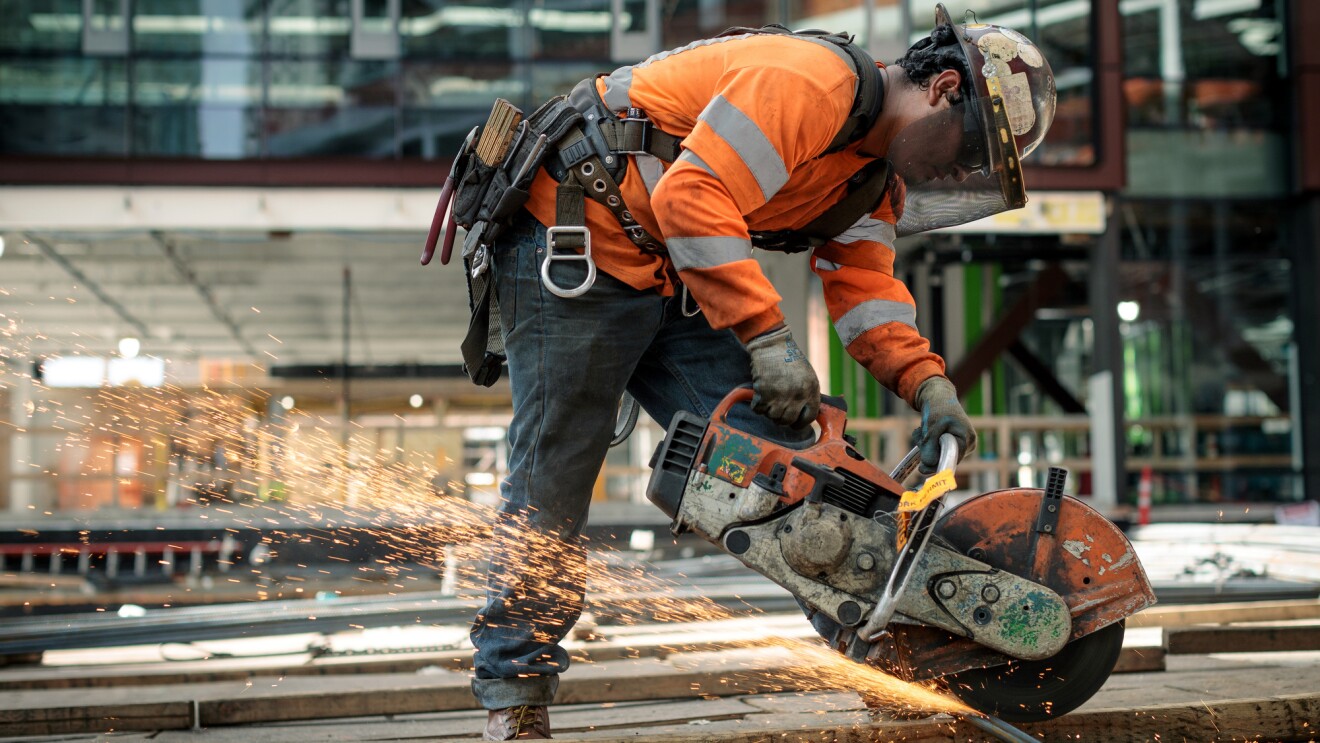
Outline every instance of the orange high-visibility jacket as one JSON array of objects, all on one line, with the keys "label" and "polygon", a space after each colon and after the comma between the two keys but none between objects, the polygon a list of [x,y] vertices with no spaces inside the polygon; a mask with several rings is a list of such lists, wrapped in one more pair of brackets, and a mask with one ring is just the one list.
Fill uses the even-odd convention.
[{"label": "orange high-visibility jacket", "polygon": [[[668,257],[644,254],[629,240],[608,208],[586,199],[587,225],[591,232],[593,257],[600,269],[638,289],[654,288],[669,296],[674,290],[667,268],[670,261],[714,328],[731,328],[744,342],[783,321],[778,295],[754,259],[748,231],[801,228],[845,196],[847,179],[872,160],[858,154],[856,143],[836,153],[822,155],[851,112],[857,77],[844,51],[827,41],[759,34],[702,40],[596,79],[597,89],[607,107],[621,115],[629,107],[641,108],[659,129],[682,139],[683,153],[670,166],[649,155],[633,156],[620,189],[638,224],[666,244]],[[827,308],[844,346],[879,382],[911,403],[921,382],[944,371],[944,364],[916,329],[914,301],[904,284],[893,276],[896,213],[885,198],[880,208],[813,253],[812,267],[822,280]],[[555,182],[543,170],[534,181],[527,209],[545,225],[555,224]]]}]

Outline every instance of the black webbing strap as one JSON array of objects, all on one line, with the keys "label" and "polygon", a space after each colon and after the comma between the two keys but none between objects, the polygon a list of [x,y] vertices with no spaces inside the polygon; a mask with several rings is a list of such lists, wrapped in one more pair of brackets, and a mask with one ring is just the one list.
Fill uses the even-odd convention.
[{"label": "black webbing strap", "polygon": [[673,162],[681,152],[681,138],[669,134],[657,128],[649,120],[639,117],[632,117],[622,119],[612,118],[601,122],[600,128],[611,152],[623,154],[649,154],[667,163]]},{"label": "black webbing strap", "polygon": [[847,195],[800,229],[769,231],[751,231],[751,239],[755,247],[776,252],[795,253],[822,245],[846,231],[865,216],[873,212],[887,191],[891,176],[890,164],[886,159],[874,160],[850,178],[851,187]]},{"label": "black webbing strap", "polygon": [[834,42],[850,56],[858,73],[858,87],[850,115],[825,152],[834,152],[845,148],[853,142],[864,137],[878,117],[883,106],[885,90],[880,71],[873,59],[857,45],[850,41],[846,43]]},{"label": "black webbing strap", "polygon": [[491,325],[492,283],[489,270],[479,283],[474,280],[470,286],[474,293],[470,324],[460,348],[464,363],[464,369],[474,384],[490,387],[500,378],[505,355],[499,352],[504,348],[498,318],[495,324]]},{"label": "black webbing strap", "polygon": [[852,177],[853,187],[846,196],[798,231],[810,237],[822,237],[829,240],[849,229],[863,217],[874,212],[887,189],[891,170],[889,161],[882,159],[870,163]]}]

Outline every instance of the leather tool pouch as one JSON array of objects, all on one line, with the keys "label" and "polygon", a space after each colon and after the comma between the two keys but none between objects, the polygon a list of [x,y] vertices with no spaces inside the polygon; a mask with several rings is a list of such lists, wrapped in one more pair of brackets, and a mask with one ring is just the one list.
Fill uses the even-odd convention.
[{"label": "leather tool pouch", "polygon": [[560,96],[544,104],[520,125],[503,160],[492,164],[469,152],[456,183],[453,212],[458,224],[469,231],[479,222],[487,223],[481,241],[490,245],[499,232],[528,200],[530,185],[546,158],[555,152],[555,146],[573,126],[582,122],[582,116]]},{"label": "leather tool pouch", "polygon": [[583,121],[582,115],[561,96],[545,103],[520,125],[503,160],[495,164],[483,162],[471,149],[460,153],[455,163],[455,194],[452,211],[456,222],[467,230],[463,256],[468,285],[471,319],[467,335],[462,344],[465,371],[476,385],[491,386],[499,379],[505,358],[498,308],[488,270],[489,254],[478,253],[497,249],[497,240],[528,200],[530,186],[542,164],[568,132]]}]

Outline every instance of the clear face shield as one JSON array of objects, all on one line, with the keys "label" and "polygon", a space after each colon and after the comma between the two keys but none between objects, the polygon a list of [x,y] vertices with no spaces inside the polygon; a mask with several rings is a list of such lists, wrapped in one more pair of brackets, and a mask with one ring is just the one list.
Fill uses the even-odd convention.
[{"label": "clear face shield", "polygon": [[927,116],[905,128],[889,146],[888,157],[896,173],[904,179],[907,191],[903,214],[898,224],[898,234],[902,236],[965,223],[1025,205],[1026,196],[1016,142],[1002,96],[992,95],[972,100],[967,99]]}]

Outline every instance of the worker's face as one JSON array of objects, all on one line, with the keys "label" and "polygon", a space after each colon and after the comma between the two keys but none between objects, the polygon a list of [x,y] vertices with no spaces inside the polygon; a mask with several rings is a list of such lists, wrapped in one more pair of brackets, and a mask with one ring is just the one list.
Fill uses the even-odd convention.
[{"label": "worker's face", "polygon": [[895,168],[910,185],[947,179],[961,183],[972,175],[986,170],[985,139],[977,119],[977,112],[968,110],[966,102],[952,103],[949,96],[928,107],[925,115],[905,128],[890,146],[889,157]]}]

